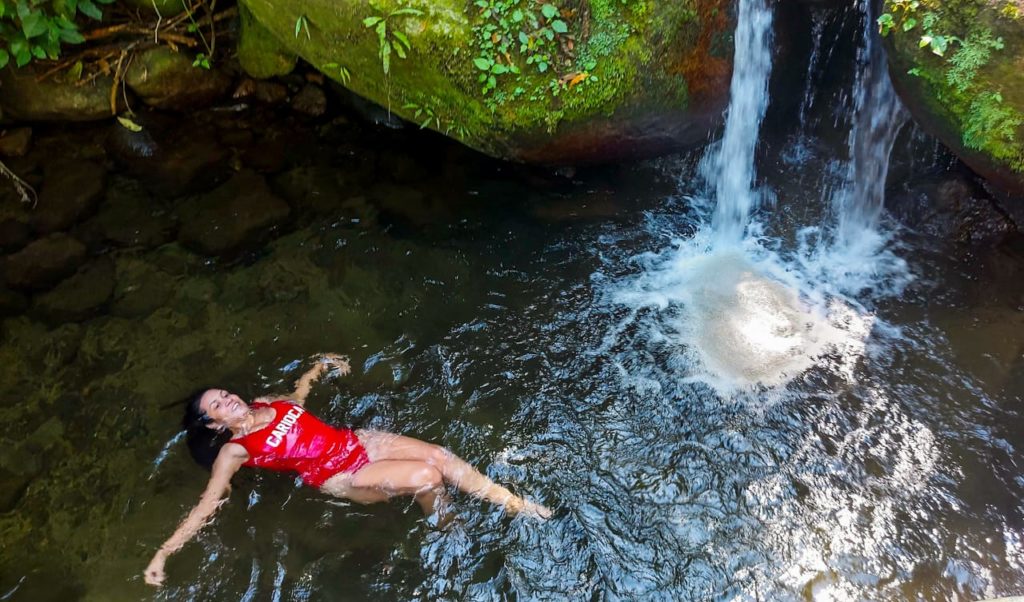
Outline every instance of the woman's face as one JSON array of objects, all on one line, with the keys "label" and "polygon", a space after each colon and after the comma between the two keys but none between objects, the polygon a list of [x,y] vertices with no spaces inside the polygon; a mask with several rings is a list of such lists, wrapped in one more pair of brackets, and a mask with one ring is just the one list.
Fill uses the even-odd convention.
[{"label": "woman's face", "polygon": [[211,426],[230,426],[245,417],[249,410],[248,405],[238,396],[225,390],[219,389],[209,389],[200,398],[200,409],[206,413],[212,420]]}]

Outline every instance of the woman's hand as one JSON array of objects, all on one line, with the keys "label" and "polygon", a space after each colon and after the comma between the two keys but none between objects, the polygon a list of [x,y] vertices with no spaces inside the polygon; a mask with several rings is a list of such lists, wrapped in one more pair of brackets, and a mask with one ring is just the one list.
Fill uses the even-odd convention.
[{"label": "woman's hand", "polygon": [[167,555],[162,549],[157,551],[149,564],[145,570],[144,575],[144,579],[147,584],[158,587],[162,585],[166,575],[164,569]]},{"label": "woman's hand", "polygon": [[317,356],[319,361],[338,370],[339,374],[343,376],[348,375],[351,371],[350,365],[346,356],[330,353],[325,353]]}]

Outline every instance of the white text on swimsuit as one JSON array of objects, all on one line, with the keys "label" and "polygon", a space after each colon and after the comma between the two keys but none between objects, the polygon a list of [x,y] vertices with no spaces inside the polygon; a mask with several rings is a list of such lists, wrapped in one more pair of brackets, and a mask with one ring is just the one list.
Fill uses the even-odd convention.
[{"label": "white text on swimsuit", "polygon": [[284,436],[292,426],[304,412],[303,408],[299,406],[295,406],[290,409],[276,426],[266,440],[266,444],[272,448],[276,448],[283,440]]}]

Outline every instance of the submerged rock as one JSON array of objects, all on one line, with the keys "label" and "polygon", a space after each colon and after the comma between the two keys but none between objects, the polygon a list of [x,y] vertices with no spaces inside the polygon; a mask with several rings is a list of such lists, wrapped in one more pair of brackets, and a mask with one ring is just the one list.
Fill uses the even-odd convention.
[{"label": "submerged rock", "polygon": [[730,5],[726,0],[593,2],[563,7],[520,2],[482,10],[461,0],[426,0],[409,7],[393,0],[373,6],[327,0],[244,0],[243,4],[275,38],[330,77],[405,118],[448,135],[493,156],[525,161],[562,163],[596,161],[657,154],[703,142],[727,103],[732,51]]},{"label": "submerged rock", "polygon": [[61,323],[82,321],[98,314],[110,299],[115,286],[115,271],[113,261],[106,257],[101,257],[83,267],[74,275],[60,283],[52,290],[34,298],[31,313],[43,321],[57,324]]},{"label": "submerged rock", "polygon": [[193,65],[193,58],[164,46],[159,46],[137,55],[125,74],[125,83],[147,104],[158,108],[183,110],[207,105],[217,100],[226,94],[231,83],[230,77],[215,69],[208,69]]},{"label": "submerged rock", "polygon": [[1024,34],[1024,13],[1017,4],[978,0],[939,0],[910,10],[888,0],[883,5],[883,18],[892,19],[892,27],[884,37],[889,60],[889,70],[896,90],[916,121],[945,144],[975,171],[1004,190],[1014,194],[1024,193],[1024,77],[1019,66],[1024,59],[1024,46],[1017,42]]},{"label": "submerged rock", "polygon": [[30,242],[32,234],[31,228],[27,222],[19,219],[11,218],[0,221],[0,250],[7,252],[15,251],[22,248]]},{"label": "submerged rock", "polygon": [[3,265],[5,280],[11,287],[23,290],[37,290],[49,288],[74,272],[86,260],[86,248],[80,241],[63,234],[56,234],[32,242],[22,250],[5,258]]},{"label": "submerged rock", "polygon": [[127,258],[116,262],[117,282],[110,308],[111,315],[127,318],[141,318],[149,315],[159,308],[164,306],[174,296],[176,280],[173,276],[142,260]]},{"label": "submerged rock", "polygon": [[46,166],[43,186],[39,196],[38,206],[32,217],[32,225],[38,232],[47,233],[66,229],[81,219],[93,213],[104,193],[106,170],[102,165],[91,161],[59,160]]},{"label": "submerged rock", "polygon": [[326,112],[327,104],[326,96],[322,89],[312,84],[306,84],[292,100],[291,107],[296,111],[312,117],[317,117],[321,116]]},{"label": "submerged rock", "polygon": [[108,241],[118,246],[131,247],[154,248],[172,240],[177,225],[175,219],[161,204],[154,201],[137,181],[124,179],[119,179],[107,190],[107,197],[96,216],[89,223],[104,241]]},{"label": "submerged rock", "polygon": [[213,131],[206,125],[168,118],[167,116],[149,113],[137,115],[136,120],[143,130],[134,132],[118,124],[112,124],[106,143],[108,151],[153,193],[162,197],[173,197],[209,190],[229,176],[229,153],[218,141]]},{"label": "submerged rock", "polygon": [[229,256],[266,240],[273,229],[286,221],[290,213],[289,206],[271,192],[263,178],[252,172],[245,171],[237,174],[223,186],[208,194],[192,200],[181,207],[179,213],[183,225],[179,234],[179,241],[188,248],[205,255],[216,256]]},{"label": "submerged rock", "polygon": [[23,127],[13,129],[0,134],[0,156],[9,157],[21,157],[27,154],[31,142],[32,134],[31,128]]}]

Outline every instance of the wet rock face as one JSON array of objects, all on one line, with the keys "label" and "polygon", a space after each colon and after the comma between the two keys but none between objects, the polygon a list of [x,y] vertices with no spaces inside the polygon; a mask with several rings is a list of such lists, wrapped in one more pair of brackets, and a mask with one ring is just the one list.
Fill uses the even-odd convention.
[{"label": "wet rock face", "polygon": [[[494,11],[467,10],[464,0],[428,0],[415,6],[423,14],[377,15],[396,39],[408,38],[405,60],[393,52],[385,69],[377,36],[368,34],[364,19],[374,18],[374,8],[358,3],[339,3],[328,0],[298,1],[245,0],[242,4],[274,38],[329,77],[408,120],[440,132],[495,157],[538,163],[604,162],[639,156],[651,156],[704,142],[727,104],[731,62],[732,3],[725,0],[589,2],[537,17],[535,25]],[[534,46],[543,38],[543,67],[522,48],[521,40],[533,37]],[[313,25],[310,36],[295,36],[295,25],[300,16]]]},{"label": "wet rock face", "polygon": [[121,247],[154,248],[172,240],[177,226],[174,216],[159,203],[150,197],[139,183],[119,178],[108,188],[105,200],[96,216],[86,224],[102,241]]},{"label": "wet rock face", "polygon": [[94,212],[104,194],[106,170],[102,165],[91,161],[66,160],[54,162],[46,166],[43,186],[39,196],[38,206],[32,216],[32,225],[39,233],[49,233],[66,229],[78,221]]},{"label": "wet rock face", "polygon": [[193,59],[184,53],[176,52],[164,46],[160,46],[146,51],[136,56],[125,74],[125,83],[148,105],[159,108],[180,110],[208,105],[225,95],[231,83],[231,78],[217,70],[193,66]]},{"label": "wet rock face", "polygon": [[895,195],[886,201],[887,207],[901,223],[938,240],[951,240],[961,244],[978,245],[990,245],[999,243],[1005,236],[1015,231],[1017,227],[988,194],[965,174],[952,173],[942,178],[931,177],[910,183],[910,192]]},{"label": "wet rock face", "polygon": [[56,234],[35,241],[16,253],[7,257],[3,262],[3,270],[6,282],[10,287],[21,290],[40,290],[49,288],[75,271],[86,260],[86,248],[80,241],[63,234]]},{"label": "wet rock face", "polygon": [[101,257],[80,269],[77,273],[63,281],[52,290],[37,296],[33,301],[31,311],[34,316],[44,321],[54,324],[83,321],[99,313],[110,299],[115,286],[115,271],[113,261],[108,257]]},{"label": "wet rock face", "polygon": [[178,211],[182,224],[178,239],[184,246],[199,253],[210,256],[230,257],[267,239],[273,229],[286,221],[290,213],[290,206],[272,193],[262,177],[252,172],[240,172],[220,188],[183,204]]},{"label": "wet rock face", "polygon": [[140,132],[134,132],[118,124],[112,125],[106,140],[106,146],[109,153],[154,194],[167,198],[209,190],[225,179],[229,172],[229,153],[217,140],[210,127],[183,120],[177,120],[155,114],[145,114],[137,117],[136,121],[144,128]]}]

